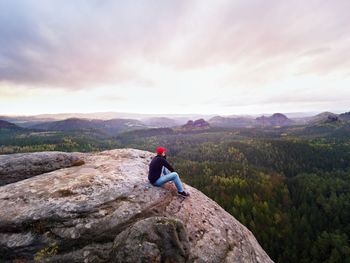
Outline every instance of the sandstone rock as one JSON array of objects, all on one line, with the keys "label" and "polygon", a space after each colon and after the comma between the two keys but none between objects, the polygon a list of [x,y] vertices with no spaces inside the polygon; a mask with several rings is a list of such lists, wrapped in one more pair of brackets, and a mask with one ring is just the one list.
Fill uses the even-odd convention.
[{"label": "sandstone rock", "polygon": [[78,153],[50,152],[39,152],[35,153],[24,153],[4,155],[0,155],[0,186],[19,181],[36,175],[55,170],[62,168],[69,167],[76,165],[83,164],[79,160],[81,155],[82,154]]},{"label": "sandstone rock", "polygon": [[185,189],[192,194],[187,199],[177,195],[175,186],[171,183],[161,187],[153,187],[147,180],[148,166],[153,154],[149,152],[133,149],[118,149],[97,153],[79,154],[79,158],[86,164],[56,170],[0,187],[0,258],[5,262],[11,262],[15,259],[29,261],[40,251],[55,244],[58,249],[54,256],[50,258],[50,262],[273,262],[260,246],[251,232],[212,200],[194,188],[185,184]]},{"label": "sandstone rock", "polygon": [[119,234],[114,241],[114,245],[111,259],[115,262],[128,262],[132,263],[141,262],[188,262],[190,247],[187,234],[184,226],[182,222],[176,219],[168,217],[150,217],[139,221]]}]

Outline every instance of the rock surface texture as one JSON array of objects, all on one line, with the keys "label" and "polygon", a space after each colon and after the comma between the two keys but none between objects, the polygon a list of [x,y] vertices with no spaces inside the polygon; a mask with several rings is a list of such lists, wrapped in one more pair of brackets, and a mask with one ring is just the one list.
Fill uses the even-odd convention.
[{"label": "rock surface texture", "polygon": [[[66,155],[67,160],[75,159],[71,167],[59,169],[0,187],[0,262],[27,262],[45,260],[52,262],[272,262],[250,231],[213,201],[196,189],[185,184],[185,189],[192,194],[186,199],[178,195],[175,187],[171,182],[161,187],[154,187],[147,181],[148,165],[153,155],[149,152],[133,149],[117,149],[105,152],[84,154],[74,153]],[[49,161],[55,155],[60,156],[65,153],[46,153],[41,153],[43,172],[51,170],[56,164]],[[4,170],[4,156],[0,160],[0,173],[2,177],[13,173],[13,169]],[[30,162],[34,154],[27,154],[17,159],[17,167],[21,166],[20,161]],[[27,165],[26,173],[33,174]]]},{"label": "rock surface texture", "polygon": [[76,153],[52,152],[39,152],[35,153],[23,153],[7,155],[0,155],[0,186],[19,181],[40,174],[63,168],[69,167],[82,164],[79,160],[82,154]]}]

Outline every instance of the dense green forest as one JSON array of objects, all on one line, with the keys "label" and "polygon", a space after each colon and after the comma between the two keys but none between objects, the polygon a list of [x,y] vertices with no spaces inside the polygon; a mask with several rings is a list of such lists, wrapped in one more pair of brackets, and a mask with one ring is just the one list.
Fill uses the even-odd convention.
[{"label": "dense green forest", "polygon": [[168,159],[174,166],[184,181],[200,190],[213,199],[250,229],[273,260],[279,262],[350,262],[350,137],[347,129],[332,131],[321,129],[312,130],[299,127],[265,129],[251,128],[223,129],[213,128],[204,130],[180,131],[167,128],[142,130],[127,132],[109,138],[91,132],[16,132],[0,131],[0,153],[8,153],[49,150],[72,151],[96,151],[121,147],[129,147],[153,151],[157,145],[168,147]]}]

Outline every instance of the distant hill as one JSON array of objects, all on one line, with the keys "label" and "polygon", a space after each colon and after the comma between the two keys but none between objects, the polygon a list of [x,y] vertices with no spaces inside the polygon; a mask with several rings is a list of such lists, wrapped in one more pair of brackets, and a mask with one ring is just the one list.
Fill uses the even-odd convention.
[{"label": "distant hill", "polygon": [[111,134],[123,131],[131,130],[139,128],[145,128],[146,126],[141,122],[137,120],[129,119],[122,119],[100,120],[94,120],[75,118],[69,118],[71,119],[61,120],[63,121],[46,122],[35,125],[31,127],[36,129],[54,131],[76,131],[93,130],[107,133]]},{"label": "distant hill", "polygon": [[125,131],[133,130],[138,129],[143,129],[148,127],[145,124],[138,120],[130,119],[112,119],[110,120],[102,121],[102,124],[103,130],[111,133],[115,133]]},{"label": "distant hill", "polygon": [[2,120],[0,120],[0,129],[13,130],[22,130],[22,128],[10,122]]},{"label": "distant hill", "polygon": [[326,135],[339,136],[343,137],[345,134],[349,132],[350,122],[350,113],[343,113],[339,115],[331,112],[323,112],[316,115],[311,118],[305,126],[301,132],[310,135],[316,135],[320,136],[320,135],[324,136]]},{"label": "distant hill", "polygon": [[338,115],[334,113],[330,112],[323,112],[314,116],[309,119],[309,124],[315,124],[327,122],[337,121],[338,119]]},{"label": "distant hill", "polygon": [[241,127],[245,127],[254,125],[255,120],[253,118],[245,117],[228,117],[216,116],[208,120],[211,126],[224,127],[228,128]]},{"label": "distant hill", "polygon": [[155,128],[176,127],[174,126],[177,126],[183,124],[183,122],[173,119],[164,117],[153,117],[155,118],[150,118],[142,120],[142,122],[148,126]]},{"label": "distant hill", "polygon": [[71,118],[69,119],[63,120],[61,121],[45,122],[32,126],[32,128],[45,130],[64,131],[80,130],[91,129],[97,129],[104,122],[101,120],[92,120],[75,118]]},{"label": "distant hill", "polygon": [[210,125],[218,127],[235,128],[243,127],[270,126],[289,126],[295,124],[295,122],[287,117],[286,115],[280,113],[276,113],[271,116],[264,116],[258,117],[254,119],[254,118],[248,116],[236,117],[228,117],[216,116],[210,119],[209,120]]},{"label": "distant hill", "polygon": [[338,116],[340,120],[346,121],[350,121],[350,112],[346,112],[346,113],[339,114]]},{"label": "distant hill", "polygon": [[206,118],[210,118],[214,116],[213,114],[190,114],[192,113],[184,114],[153,114],[139,113],[117,112],[93,112],[89,113],[67,113],[47,114],[43,114],[27,116],[22,116],[18,115],[14,116],[4,116],[0,117],[0,119],[6,120],[11,119],[11,120],[30,121],[39,121],[43,120],[50,121],[55,121],[68,119],[72,118],[87,119],[93,120],[94,119],[108,120],[113,119],[132,119],[141,120],[153,118],[170,118],[176,120],[181,120],[181,121],[185,120],[183,123],[190,119]]},{"label": "distant hill", "polygon": [[0,119],[10,122],[17,125],[17,126],[26,128],[29,127],[45,122],[50,122],[57,121],[57,119],[49,118],[38,118],[30,116],[0,116]]},{"label": "distant hill", "polygon": [[288,126],[294,124],[294,122],[285,115],[280,113],[274,113],[273,115],[269,117],[263,116],[256,118],[256,124],[260,126]]}]

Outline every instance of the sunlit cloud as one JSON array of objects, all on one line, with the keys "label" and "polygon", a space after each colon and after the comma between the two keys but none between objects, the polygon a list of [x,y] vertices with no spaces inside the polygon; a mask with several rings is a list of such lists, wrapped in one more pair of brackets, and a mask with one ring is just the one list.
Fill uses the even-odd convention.
[{"label": "sunlit cloud", "polygon": [[225,114],[285,111],[314,111],[347,109],[350,96],[350,28],[350,2],[346,0],[332,1],[301,0],[285,1],[227,1],[105,1],[31,0],[15,1],[5,0],[0,2],[0,113],[22,113],[120,111],[159,113],[214,113]]}]

